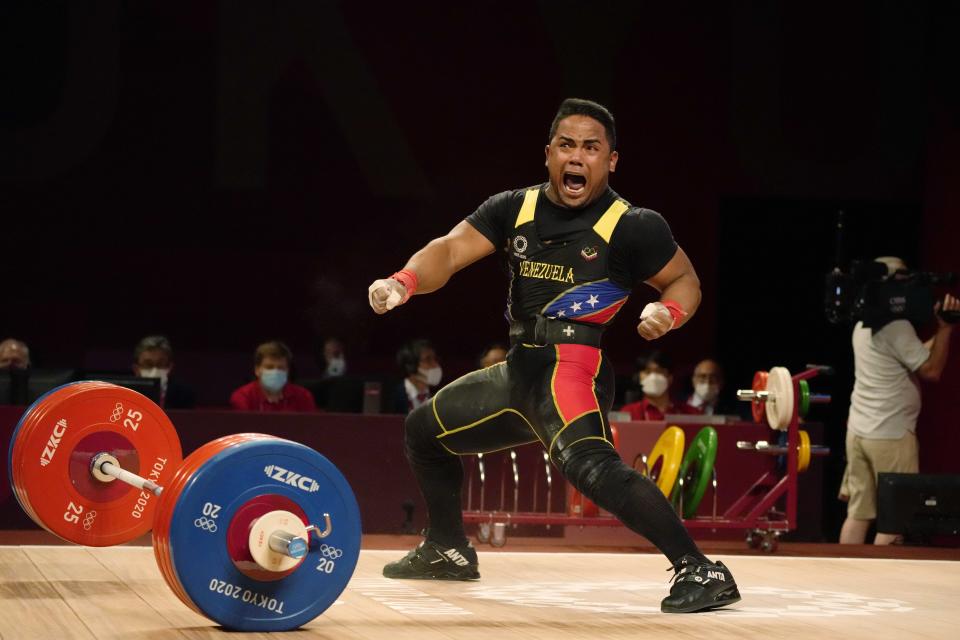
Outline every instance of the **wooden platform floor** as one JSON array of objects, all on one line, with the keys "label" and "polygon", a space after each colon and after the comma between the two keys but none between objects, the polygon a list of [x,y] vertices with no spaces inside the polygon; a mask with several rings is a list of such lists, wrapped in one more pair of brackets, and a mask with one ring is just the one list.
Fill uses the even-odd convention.
[{"label": "wooden platform floor", "polygon": [[[796,638],[956,638],[960,622],[958,563],[937,560],[805,558],[774,556],[732,556],[724,559],[735,573],[744,601],[727,610],[693,615],[659,614],[658,603],[668,590],[666,561],[656,554],[481,551],[481,582],[388,581],[380,576],[381,565],[399,556],[397,551],[364,550],[352,581],[337,603],[301,630],[282,635],[286,638],[305,637],[335,640],[423,640],[452,638],[550,640],[593,638],[694,638],[699,639]],[[60,546],[0,546],[0,640],[23,638],[172,638],[259,637],[271,634],[229,634],[181,604],[164,584],[149,548],[133,546],[102,549]]]}]

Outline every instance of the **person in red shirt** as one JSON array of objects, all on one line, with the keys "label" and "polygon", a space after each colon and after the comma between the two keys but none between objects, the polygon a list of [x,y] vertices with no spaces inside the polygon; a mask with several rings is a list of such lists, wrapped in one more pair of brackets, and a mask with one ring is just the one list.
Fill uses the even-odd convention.
[{"label": "person in red shirt", "polygon": [[306,412],[317,411],[315,401],[309,390],[301,386],[288,382],[288,376],[293,357],[289,348],[281,341],[271,341],[259,345],[255,351],[254,370],[257,379],[237,389],[232,393],[230,401],[231,407],[238,410],[267,412],[282,411]]},{"label": "person in red shirt", "polygon": [[644,395],[642,400],[624,405],[620,410],[630,414],[632,420],[664,420],[666,414],[700,414],[699,410],[686,404],[675,404],[670,395],[669,389],[673,379],[670,370],[671,364],[668,356],[659,351],[654,351],[638,362],[638,376]]}]

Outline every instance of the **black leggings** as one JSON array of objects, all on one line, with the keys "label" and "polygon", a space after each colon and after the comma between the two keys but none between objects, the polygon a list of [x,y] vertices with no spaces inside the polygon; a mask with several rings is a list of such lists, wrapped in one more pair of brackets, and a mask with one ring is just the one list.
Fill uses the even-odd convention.
[{"label": "black leggings", "polygon": [[702,557],[665,496],[654,483],[623,463],[612,444],[607,416],[612,402],[613,370],[600,350],[592,347],[568,344],[541,346],[516,345],[508,354],[507,362],[465,375],[439,391],[428,403],[413,411],[407,418],[405,437],[407,455],[426,501],[430,520],[428,539],[449,547],[466,544],[461,511],[462,466],[459,455],[491,452],[533,442],[540,441],[567,480],[586,497],[621,520],[630,529],[652,541],[672,562],[686,554]]}]

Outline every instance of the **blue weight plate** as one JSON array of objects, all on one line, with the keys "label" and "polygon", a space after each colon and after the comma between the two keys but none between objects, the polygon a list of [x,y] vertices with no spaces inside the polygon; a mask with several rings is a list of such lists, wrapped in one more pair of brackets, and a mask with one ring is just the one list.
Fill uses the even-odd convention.
[{"label": "blue weight plate", "polygon": [[[337,468],[318,452],[294,442],[272,438],[241,443],[213,456],[194,473],[178,497],[170,520],[180,524],[170,529],[169,550],[173,570],[190,599],[203,614],[227,628],[245,631],[279,631],[297,628],[321,614],[338,598],[351,578],[359,556],[361,533],[360,513],[352,489]],[[270,495],[288,498],[297,504],[310,522],[324,530],[324,513],[329,513],[332,523],[332,533],[322,541],[312,535],[309,554],[293,572],[279,580],[261,581],[242,573],[231,559],[227,539],[229,526],[238,509],[256,497]]]}]

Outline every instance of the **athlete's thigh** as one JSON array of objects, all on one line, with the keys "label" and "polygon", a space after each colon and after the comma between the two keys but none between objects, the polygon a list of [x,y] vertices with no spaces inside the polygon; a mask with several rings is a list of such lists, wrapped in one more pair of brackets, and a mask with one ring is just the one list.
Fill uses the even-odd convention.
[{"label": "athlete's thigh", "polygon": [[468,374],[456,380],[439,391],[431,401],[433,411],[441,430],[437,440],[450,452],[458,454],[485,453],[537,441],[537,436],[520,408],[516,404],[516,385],[511,383],[511,373],[507,363],[502,363]]},{"label": "athlete's thigh", "polygon": [[600,350],[589,346],[565,344],[554,346],[554,363],[541,377],[536,388],[531,409],[532,421],[551,458],[562,465],[565,458],[564,454],[573,444],[590,440],[612,446],[612,438],[607,417],[612,403],[614,378],[611,365]]}]

